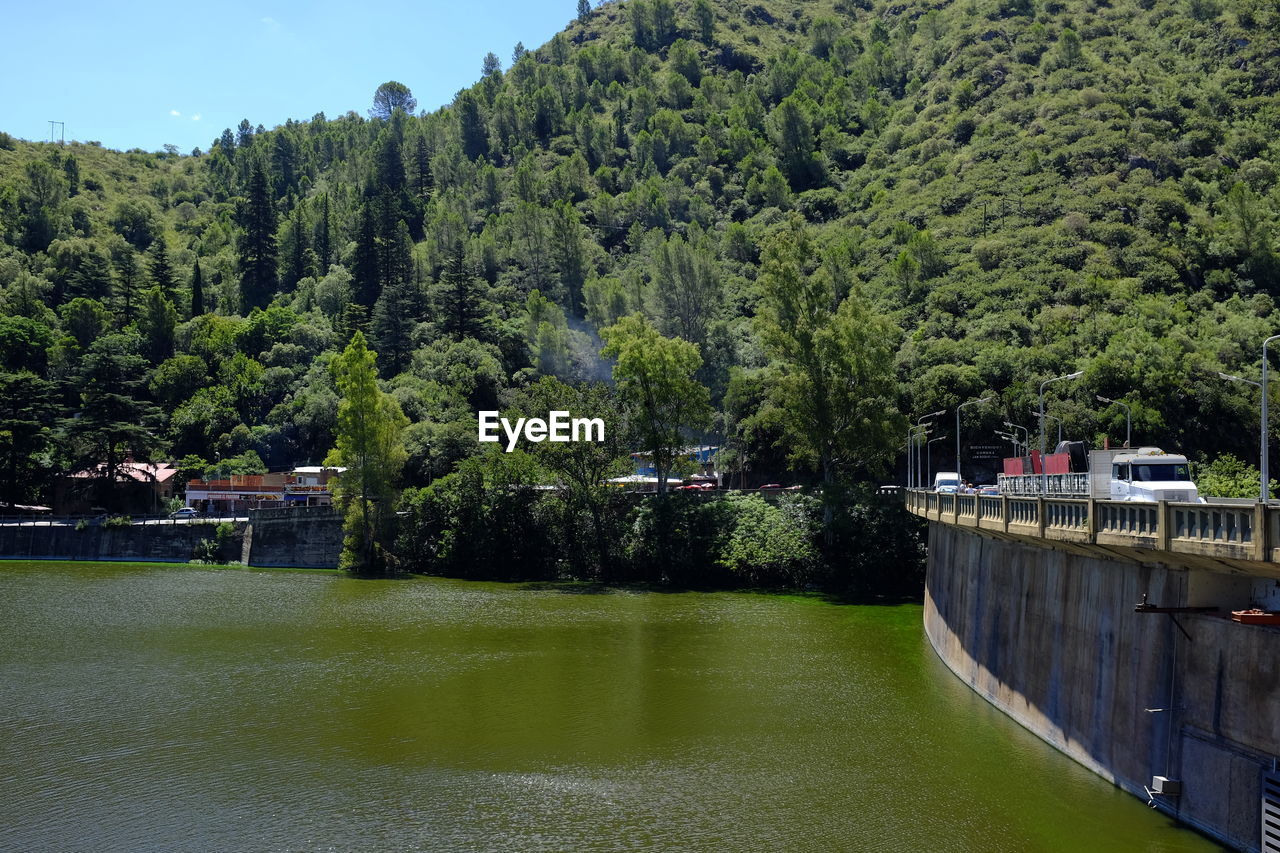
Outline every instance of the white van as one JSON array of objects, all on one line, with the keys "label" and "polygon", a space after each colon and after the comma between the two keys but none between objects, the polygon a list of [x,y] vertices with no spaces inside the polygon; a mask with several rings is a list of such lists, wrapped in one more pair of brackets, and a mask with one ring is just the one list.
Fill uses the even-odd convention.
[{"label": "white van", "polygon": [[938,472],[935,476],[933,487],[934,492],[954,494],[958,492],[960,487],[960,480],[958,472]]}]

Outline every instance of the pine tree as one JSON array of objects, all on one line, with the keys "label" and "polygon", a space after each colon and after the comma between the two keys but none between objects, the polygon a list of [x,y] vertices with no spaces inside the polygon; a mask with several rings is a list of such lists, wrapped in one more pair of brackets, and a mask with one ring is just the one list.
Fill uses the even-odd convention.
[{"label": "pine tree", "polygon": [[321,198],[321,211],[319,220],[316,228],[315,247],[320,263],[320,274],[327,274],[332,260],[331,233],[331,218],[329,194],[325,193]]},{"label": "pine tree", "polygon": [[10,504],[22,502],[31,495],[40,475],[42,466],[39,456],[50,444],[53,437],[49,426],[57,412],[54,384],[24,370],[16,373],[0,372],[0,458],[3,462],[3,479],[0,483],[0,497]]},{"label": "pine tree", "polygon": [[288,255],[281,285],[287,290],[293,289],[299,280],[307,275],[306,255],[309,248],[306,229],[302,214],[301,205],[295,207],[291,215],[289,224],[287,248]]},{"label": "pine tree", "polygon": [[277,287],[277,270],[276,215],[271,197],[270,186],[263,163],[259,158],[254,164],[250,177],[247,200],[241,216],[244,233],[241,238],[239,250],[240,283],[242,310],[247,313],[252,307],[265,307],[270,301]]},{"label": "pine tree", "polygon": [[126,324],[134,320],[137,290],[141,282],[141,270],[134,250],[129,245],[122,245],[115,260],[118,278],[118,310]]},{"label": "pine tree", "polygon": [[139,333],[142,337],[143,353],[152,364],[158,364],[173,355],[175,340],[174,335],[178,320],[178,313],[169,297],[158,287],[153,287],[144,294],[142,308],[137,324]]},{"label": "pine tree", "polygon": [[567,306],[570,313],[576,316],[582,316],[582,295],[588,271],[587,259],[579,217],[574,207],[567,202],[562,202],[553,209],[551,218],[553,249]]},{"label": "pine tree", "polygon": [[430,150],[425,135],[421,135],[416,138],[414,157],[414,191],[421,205],[425,205],[430,198],[434,186],[430,163]]},{"label": "pine tree", "polygon": [[198,258],[193,263],[193,271],[191,283],[191,317],[197,317],[205,314],[204,304],[203,285],[202,274]]},{"label": "pine tree", "polygon": [[119,466],[127,453],[145,457],[158,443],[155,429],[161,417],[158,409],[141,398],[146,361],[137,351],[139,340],[135,335],[115,334],[100,338],[93,343],[81,364],[77,384],[81,391],[81,407],[78,415],[63,422],[63,446],[70,450],[73,470],[101,472],[100,482],[106,493],[99,496],[104,506],[114,510]]},{"label": "pine tree", "polygon": [[460,238],[455,242],[441,280],[442,285],[438,293],[438,308],[442,332],[459,340],[469,337],[478,337],[483,329],[482,321],[485,313],[479,280],[467,269],[463,244]]},{"label": "pine tree", "polygon": [[150,252],[149,274],[152,284],[159,289],[166,297],[171,299],[175,285],[175,274],[169,258],[165,241],[163,237],[159,237],[152,245]]},{"label": "pine tree", "polygon": [[63,162],[63,169],[66,177],[68,188],[68,196],[73,197],[77,195],[79,191],[80,177],[80,171],[77,159],[73,154],[69,154]]},{"label": "pine tree", "polygon": [[579,21],[585,22],[590,15],[591,9],[590,0],[578,0],[577,7],[577,17]]},{"label": "pine tree", "polygon": [[95,246],[86,253],[70,278],[68,292],[69,298],[82,297],[106,301],[111,294],[112,277],[110,263],[105,254]]},{"label": "pine tree", "polygon": [[487,155],[489,149],[487,125],[483,116],[479,99],[471,91],[463,91],[454,103],[459,123],[459,133],[465,156],[471,160]]},{"label": "pine tree", "polygon": [[421,313],[419,294],[413,279],[412,242],[406,225],[400,221],[394,248],[389,252],[394,256],[393,275],[383,288],[374,308],[371,328],[375,344],[386,360],[388,374],[394,376],[403,370],[413,349],[412,333]]},{"label": "pine tree", "polygon": [[694,19],[697,25],[700,40],[707,46],[713,45],[714,29],[714,13],[709,0],[695,0],[693,11]]},{"label": "pine tree", "polygon": [[379,264],[376,225],[374,215],[374,200],[367,199],[360,205],[360,218],[352,270],[355,302],[367,309],[372,307],[377,300],[379,285]]}]

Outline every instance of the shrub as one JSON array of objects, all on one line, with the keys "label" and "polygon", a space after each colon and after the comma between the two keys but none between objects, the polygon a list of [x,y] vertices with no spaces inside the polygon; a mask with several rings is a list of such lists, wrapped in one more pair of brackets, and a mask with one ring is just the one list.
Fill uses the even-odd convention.
[{"label": "shrub", "polygon": [[821,513],[817,499],[801,495],[787,495],[773,505],[759,495],[733,494],[724,501],[732,519],[727,534],[719,545],[717,563],[754,585],[799,587],[808,584],[814,577],[820,556],[817,547]]}]

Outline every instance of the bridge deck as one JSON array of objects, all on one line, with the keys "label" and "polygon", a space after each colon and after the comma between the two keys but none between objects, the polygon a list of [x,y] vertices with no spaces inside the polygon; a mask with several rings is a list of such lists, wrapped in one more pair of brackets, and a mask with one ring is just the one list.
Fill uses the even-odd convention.
[{"label": "bridge deck", "polygon": [[1045,540],[1067,546],[1097,546],[1141,560],[1159,561],[1161,552],[1179,555],[1179,562],[1211,570],[1280,578],[1280,505],[1237,503],[1137,503],[1075,498],[941,494],[924,490],[910,490],[904,495],[908,511],[934,522],[978,529],[1002,536]]}]

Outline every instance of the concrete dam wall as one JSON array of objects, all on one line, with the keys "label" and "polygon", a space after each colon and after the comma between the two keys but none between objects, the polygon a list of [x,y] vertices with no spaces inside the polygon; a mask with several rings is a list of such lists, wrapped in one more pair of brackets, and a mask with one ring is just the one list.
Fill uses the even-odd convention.
[{"label": "concrete dam wall", "polygon": [[1142,600],[1161,607],[1214,606],[1238,609],[1257,586],[1256,579],[1139,561],[1101,548],[1041,543],[933,522],[930,529],[924,628],[934,648],[947,665],[978,692],[1052,745],[1144,800],[1155,775],[1181,781],[1181,795],[1155,797],[1156,806],[1239,850],[1261,850],[1263,784],[1280,754],[1280,628],[1236,623],[1217,614],[1134,612]]},{"label": "concrete dam wall", "polygon": [[86,526],[79,529],[73,524],[49,523],[0,525],[0,559],[171,562],[184,563],[206,555],[210,546],[216,547],[217,558],[224,562],[239,561],[249,566],[270,567],[337,568],[343,539],[341,514],[330,507],[250,511],[249,522],[228,522],[232,534],[219,539],[216,524],[196,522],[168,523],[137,523],[124,527]]},{"label": "concrete dam wall", "polygon": [[337,568],[343,542],[342,517],[337,509],[330,507],[255,510],[250,511],[249,526],[244,538],[241,560],[245,565],[265,567],[290,567]]},{"label": "concrete dam wall", "polygon": [[219,558],[225,561],[236,561],[241,557],[245,523],[229,523],[233,528],[233,534],[219,543],[215,525],[200,523],[153,523],[116,527],[92,525],[78,529],[72,524],[0,524],[0,559],[162,562],[188,562],[197,556],[197,548],[208,542],[217,544]]}]

